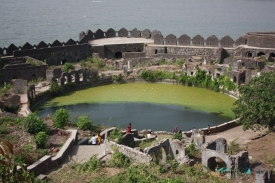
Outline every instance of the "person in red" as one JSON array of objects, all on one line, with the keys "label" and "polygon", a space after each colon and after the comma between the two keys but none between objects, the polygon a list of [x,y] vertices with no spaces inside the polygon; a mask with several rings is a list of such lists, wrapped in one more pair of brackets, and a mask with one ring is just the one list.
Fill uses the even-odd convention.
[{"label": "person in red", "polygon": [[131,123],[129,123],[127,127],[126,133],[131,133]]}]

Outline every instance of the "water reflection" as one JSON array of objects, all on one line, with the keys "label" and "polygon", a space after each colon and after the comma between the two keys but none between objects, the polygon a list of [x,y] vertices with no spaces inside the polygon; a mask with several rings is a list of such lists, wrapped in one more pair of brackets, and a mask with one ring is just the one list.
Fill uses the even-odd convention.
[{"label": "water reflection", "polygon": [[216,115],[194,110],[188,109],[181,106],[169,105],[146,103],[112,103],[104,104],[94,103],[92,104],[81,104],[58,107],[46,108],[39,112],[40,117],[44,117],[48,115],[48,114],[53,115],[56,110],[60,108],[64,108],[70,111],[71,121],[76,121],[76,117],[83,115],[89,115],[89,118],[96,124],[100,124],[108,126],[115,126],[119,125],[123,128],[127,126],[128,123],[132,122],[132,128],[138,130],[147,129],[151,129],[155,131],[159,130],[168,131],[173,131],[174,126],[178,126],[180,130],[188,130],[194,127],[197,128],[205,128],[208,124],[212,126],[220,124],[229,120]]}]

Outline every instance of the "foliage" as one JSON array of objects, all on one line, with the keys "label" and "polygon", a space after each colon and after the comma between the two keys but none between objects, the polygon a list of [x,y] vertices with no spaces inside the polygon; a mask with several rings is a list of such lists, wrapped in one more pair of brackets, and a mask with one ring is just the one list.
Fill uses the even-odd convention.
[{"label": "foliage", "polygon": [[3,88],[2,86],[0,89],[0,94],[6,93],[12,86],[11,84],[4,82]]},{"label": "foliage", "polygon": [[93,61],[94,65],[95,63],[96,68],[98,68],[99,69],[104,67],[105,65],[101,59],[94,58]]},{"label": "foliage", "polygon": [[57,82],[53,81],[55,82],[51,82],[50,85],[49,92],[54,95],[57,95],[63,92],[63,90],[64,90],[62,86],[60,86]]},{"label": "foliage", "polygon": [[[0,172],[1,180],[3,183],[7,183],[26,182],[33,182],[36,180],[35,179],[34,175],[29,173],[25,168],[25,167],[20,165],[15,162],[14,161],[14,149],[13,145],[9,142],[4,140],[0,140]],[[19,166],[22,168],[17,168]]]},{"label": "foliage", "polygon": [[93,126],[93,124],[92,120],[90,120],[88,116],[82,116],[78,117],[78,118],[76,123],[79,129],[84,130],[92,130]]},{"label": "foliage", "polygon": [[36,66],[36,64],[32,58],[28,58],[26,61],[26,63],[30,64],[32,66]]},{"label": "foliage", "polygon": [[189,157],[195,157],[199,154],[199,150],[197,150],[196,145],[195,143],[191,143],[187,148],[187,153]]},{"label": "foliage", "polygon": [[176,64],[181,68],[185,62],[186,61],[182,59],[178,59],[177,61],[176,59]]},{"label": "foliage", "polygon": [[45,147],[45,146],[48,136],[45,132],[39,132],[35,137],[35,142],[38,148],[40,148]]},{"label": "foliage", "polygon": [[115,128],[115,129],[111,131],[109,136],[108,139],[114,141],[119,144],[123,143],[122,142],[123,135],[121,131],[117,128]]},{"label": "foliage", "polygon": [[32,113],[28,115],[25,119],[25,121],[23,127],[25,131],[31,134],[38,134],[39,132],[43,132],[47,133],[49,132],[49,128],[45,122],[44,124],[44,121],[40,118],[38,117],[36,113]]},{"label": "foliage", "polygon": [[236,139],[231,142],[230,143],[227,147],[227,150],[228,154],[232,155],[239,152],[240,150],[239,144],[235,141],[238,139]]},{"label": "foliage", "polygon": [[131,162],[130,159],[120,152],[117,151],[119,150],[115,150],[115,152],[112,156],[111,160],[108,163],[109,166],[114,167],[120,168],[124,167],[128,167],[129,166]]},{"label": "foliage", "polygon": [[251,129],[255,131],[259,130],[263,127],[267,128],[270,130],[272,130],[275,123],[275,97],[274,93],[275,83],[275,72],[268,72],[266,73],[262,73],[260,77],[255,77],[247,84],[239,87],[239,99],[235,101],[233,105],[233,109],[232,109],[235,114],[238,123],[242,124],[244,130]]},{"label": "foliage", "polygon": [[102,168],[101,161],[95,156],[97,155],[93,155],[89,160],[89,161],[82,164],[78,164],[73,168],[77,171],[75,172],[84,172],[89,173],[100,170],[101,166]]},{"label": "foliage", "polygon": [[227,91],[232,91],[236,89],[236,85],[233,81],[229,80],[231,79],[227,76],[223,77],[220,77],[219,79],[220,85],[222,88],[222,90]]},{"label": "foliage", "polygon": [[120,74],[118,75],[112,75],[112,78],[114,82],[117,82],[122,80],[122,75]]},{"label": "foliage", "polygon": [[140,75],[140,77],[147,81],[155,81],[165,79],[175,79],[175,73],[173,72],[167,72],[159,70],[155,71],[149,70],[143,70]]},{"label": "foliage", "polygon": [[172,137],[172,139],[177,139],[181,141],[182,139],[182,134],[178,133],[174,133]]},{"label": "foliage", "polygon": [[64,65],[63,69],[62,70],[63,72],[68,73],[70,71],[75,69],[72,63],[66,62]]},{"label": "foliage", "polygon": [[54,113],[53,122],[53,126],[59,128],[64,128],[64,126],[68,124],[69,120],[69,114],[67,110],[62,108],[60,109],[59,109]]}]

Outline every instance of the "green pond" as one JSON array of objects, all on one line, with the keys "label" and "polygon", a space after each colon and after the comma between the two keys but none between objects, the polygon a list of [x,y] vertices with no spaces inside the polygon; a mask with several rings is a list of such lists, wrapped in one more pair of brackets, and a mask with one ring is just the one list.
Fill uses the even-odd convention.
[{"label": "green pond", "polygon": [[231,110],[234,99],[226,95],[201,88],[189,87],[179,85],[152,83],[130,83],[126,84],[114,84],[95,87],[67,93],[62,96],[54,98],[44,103],[40,109],[39,115],[43,117],[49,114],[53,115],[56,110],[60,108],[67,108],[70,112],[72,122],[78,116],[83,115],[87,115],[97,124],[109,125],[113,126],[117,125],[124,126],[131,122],[134,128],[139,129],[165,130],[167,131],[171,130],[176,126],[183,130],[188,130],[193,127],[202,128],[208,125],[218,125],[224,122],[231,120],[234,116]]}]

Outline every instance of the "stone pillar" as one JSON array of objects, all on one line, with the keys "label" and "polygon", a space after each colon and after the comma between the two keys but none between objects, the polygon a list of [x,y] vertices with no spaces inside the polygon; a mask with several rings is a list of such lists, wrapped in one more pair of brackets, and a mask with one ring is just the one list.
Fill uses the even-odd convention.
[{"label": "stone pillar", "polygon": [[79,73],[77,72],[75,72],[75,83],[78,83],[79,81]]},{"label": "stone pillar", "polygon": [[60,82],[61,86],[63,86],[65,81],[65,78],[61,77],[63,78],[60,78]]},{"label": "stone pillar", "polygon": [[265,168],[261,166],[257,166],[256,168],[255,166],[255,183],[272,183],[272,172],[266,168]]}]

